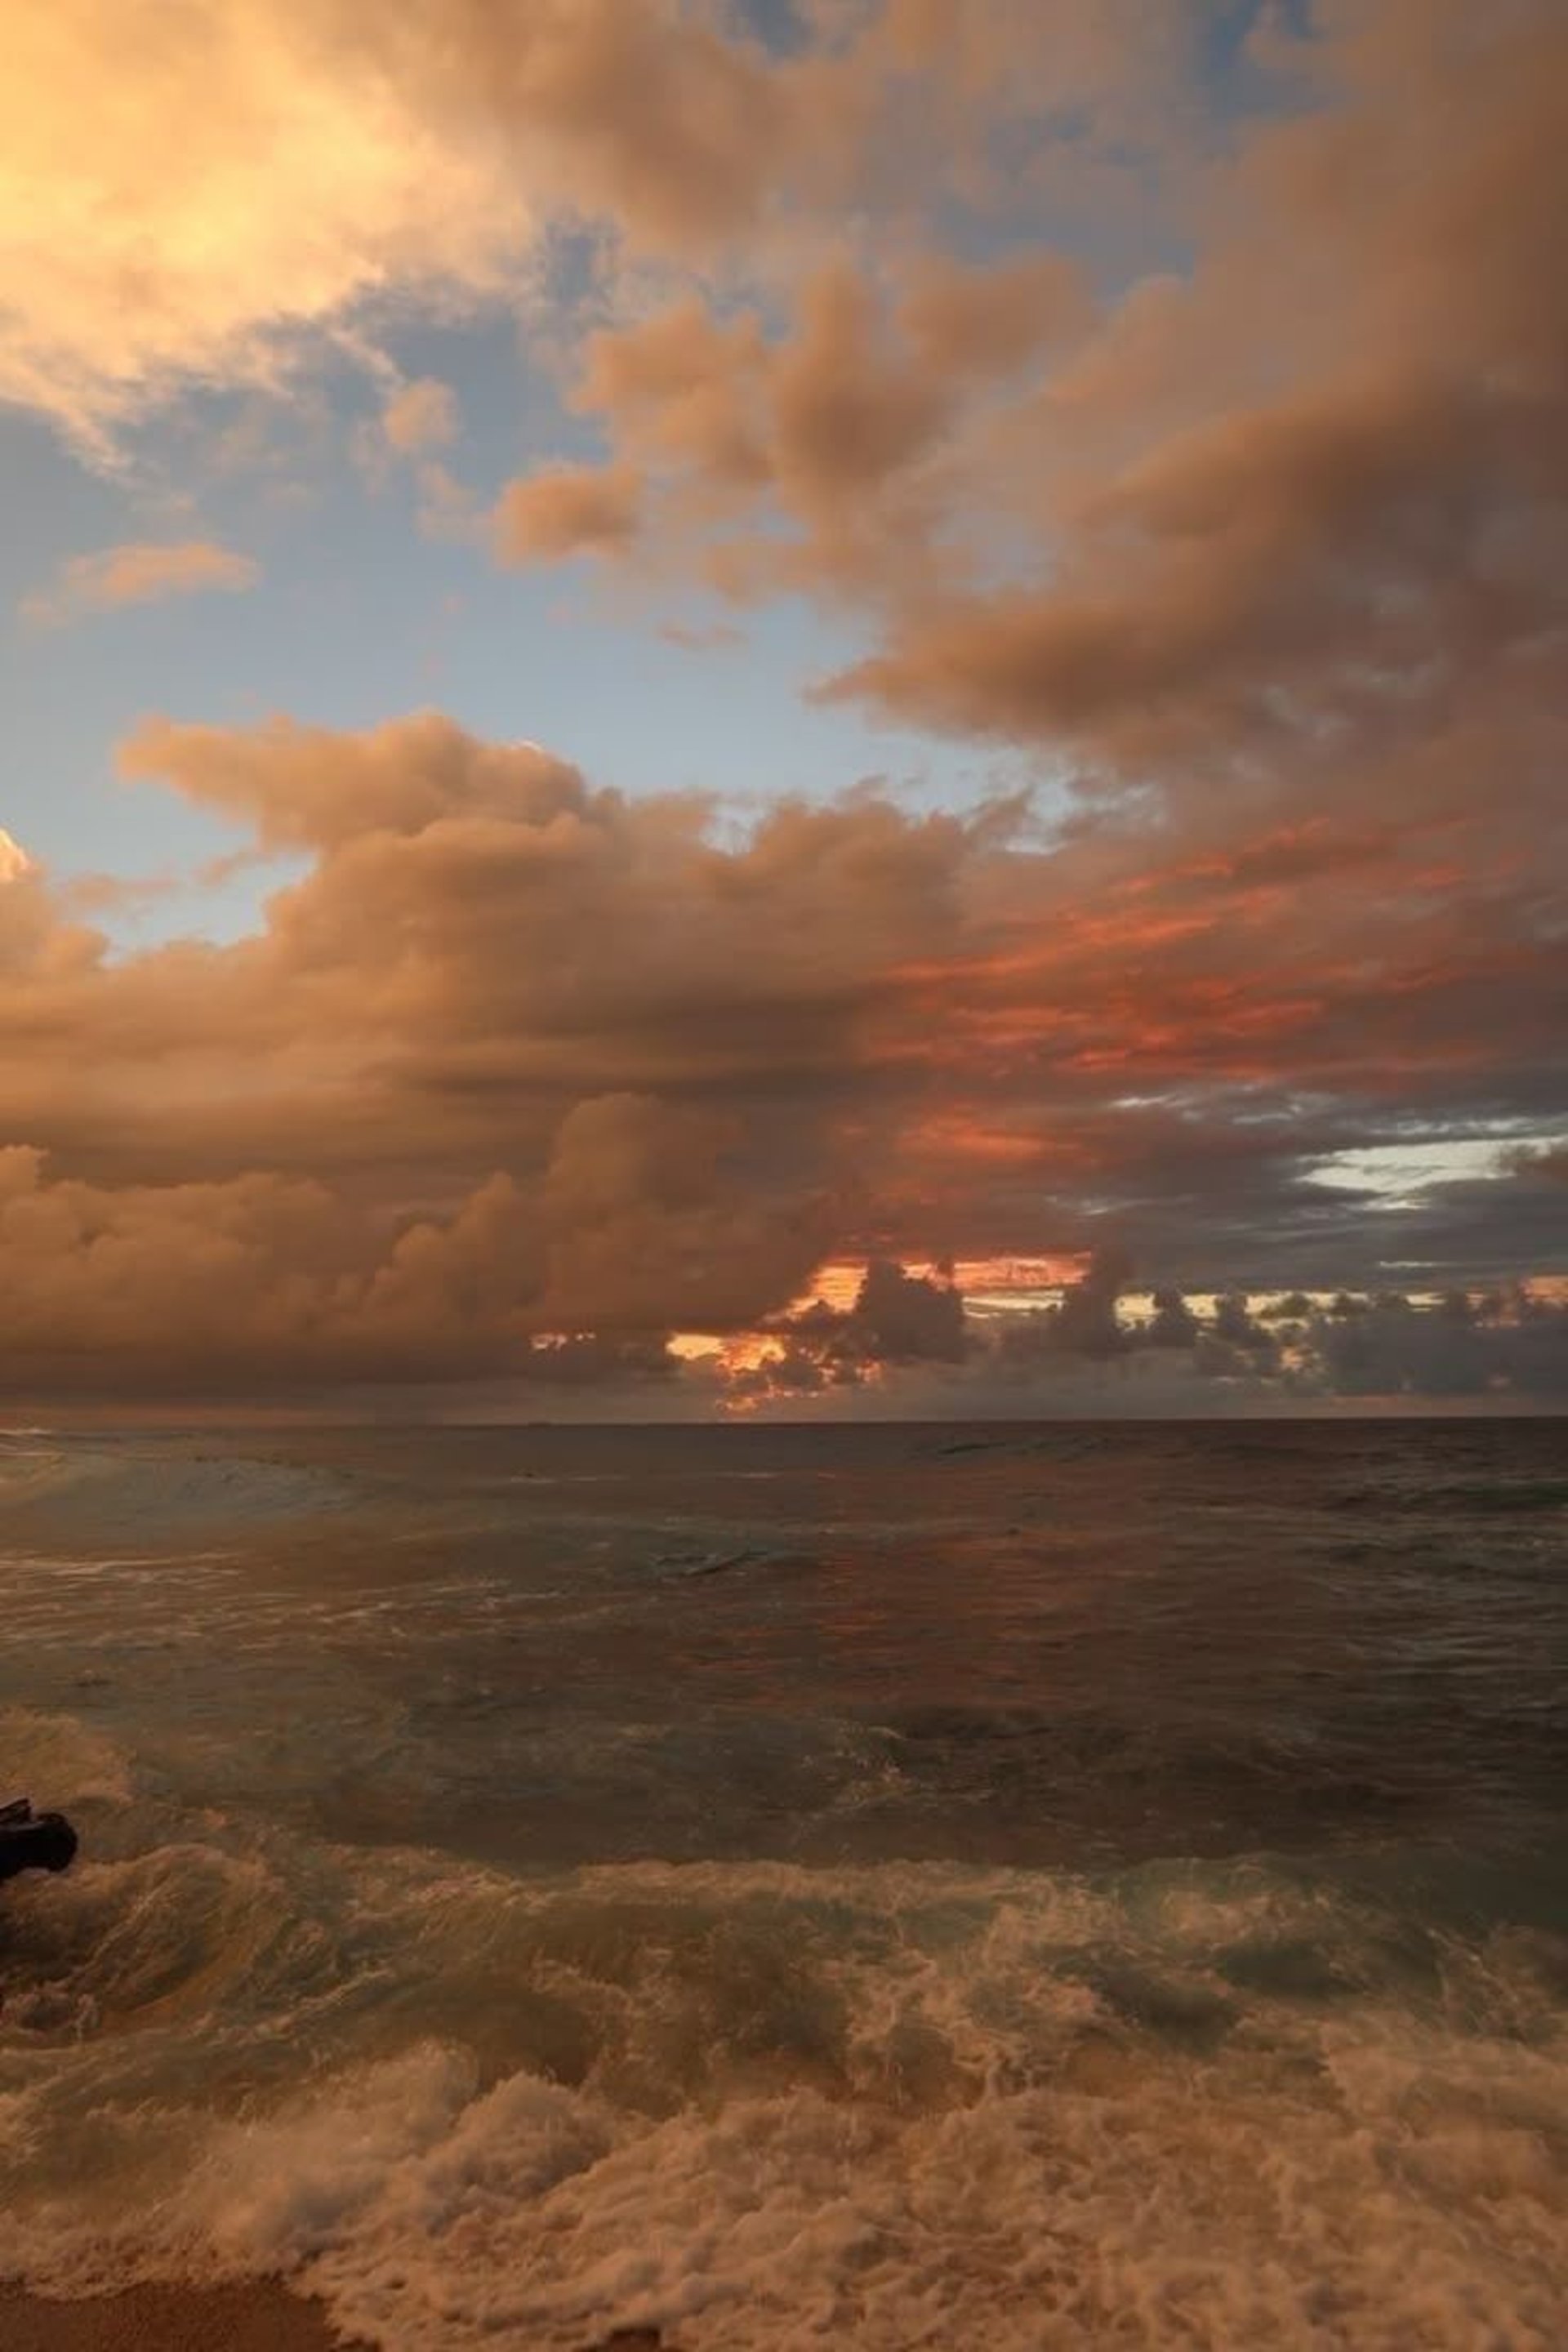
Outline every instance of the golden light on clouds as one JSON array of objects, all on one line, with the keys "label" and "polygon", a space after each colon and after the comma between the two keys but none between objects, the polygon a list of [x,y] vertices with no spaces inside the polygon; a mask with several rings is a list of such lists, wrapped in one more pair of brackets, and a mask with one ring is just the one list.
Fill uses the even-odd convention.
[{"label": "golden light on clouds", "polygon": [[[246,587],[141,626],[141,646],[202,645],[200,664],[115,670],[130,622],[32,637],[26,655],[120,715],[94,758],[257,862],[288,870],[240,937],[107,934],[118,877],[45,870],[0,835],[1,1271],[14,1302],[13,1378],[68,1387],[109,1365],[179,1384],[485,1378],[660,1380],[710,1332],[733,1372],[816,1382],[969,1376],[978,1299],[1061,1305],[1055,1325],[1005,1307],[1009,1378],[1115,1349],[1115,1296],[1174,1281],[1210,1299],[1404,1282],[1425,1300],[1555,1270],[1561,1258],[1568,532],[1568,299],[1557,227],[1568,205],[1568,20],[1553,1],[1365,0],[1297,26],[1170,5],[889,0],[774,14],[637,0],[424,0],[374,12],[338,0],[23,0],[0,89],[0,399],[45,417],[97,468],[92,551],[39,536],[16,619],[37,626]],[[770,691],[792,707],[799,787],[765,801],[753,758]],[[466,715],[405,709],[438,640]],[[1431,1149],[1397,1202],[1360,1181],[1370,1154]],[[534,741],[579,716],[605,773]],[[285,425],[311,451],[309,483],[268,462]],[[1510,1379],[1546,1345],[1521,1309]],[[1267,1352],[1229,1308],[1231,1358]],[[1150,1330],[1196,1347],[1174,1308]]]},{"label": "golden light on clouds", "polygon": [[0,107],[0,394],[37,405],[89,438],[185,378],[271,382],[289,362],[294,332],[325,327],[356,305],[408,283],[482,288],[531,229],[530,205],[491,142],[447,136],[416,93],[360,53],[342,11],[300,0],[244,0],[172,10],[157,0],[26,0],[7,16],[7,61]]},{"label": "golden light on clouds", "polygon": [[238,592],[257,584],[261,570],[254,560],[210,541],[129,543],[67,560],[48,586],[34,592],[21,602],[22,617],[37,626],[58,626],[89,614],[216,591]]}]

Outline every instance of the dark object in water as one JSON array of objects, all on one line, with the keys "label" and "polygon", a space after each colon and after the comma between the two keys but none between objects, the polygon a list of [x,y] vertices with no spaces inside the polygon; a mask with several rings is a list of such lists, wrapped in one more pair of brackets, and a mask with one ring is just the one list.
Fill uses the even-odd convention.
[{"label": "dark object in water", "polygon": [[616,2328],[596,2346],[589,2348],[589,2352],[679,2352],[679,2347],[667,2344],[659,2327],[656,2326],[634,2326]]},{"label": "dark object in water", "polygon": [[42,1869],[55,1874],[68,1867],[75,1858],[79,1843],[77,1833],[63,1815],[55,1812],[35,1813],[28,1799],[18,1799],[0,1809],[0,1882],[31,1869]]}]

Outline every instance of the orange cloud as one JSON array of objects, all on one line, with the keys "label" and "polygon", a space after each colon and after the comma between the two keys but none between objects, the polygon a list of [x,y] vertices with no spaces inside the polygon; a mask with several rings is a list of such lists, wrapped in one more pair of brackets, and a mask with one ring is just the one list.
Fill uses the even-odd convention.
[{"label": "orange cloud", "polygon": [[214,591],[237,592],[253,586],[261,575],[258,565],[252,560],[210,541],[128,543],[66,561],[49,586],[25,597],[19,610],[35,625],[57,626],[90,614]]},{"label": "orange cloud", "polygon": [[169,12],[153,0],[89,0],[85,6],[26,10],[15,23],[0,107],[0,393],[40,409],[88,440],[183,381],[198,377],[275,381],[292,333],[319,328],[390,281],[483,287],[533,226],[529,203],[490,141],[445,137],[416,88],[342,48],[339,13],[327,0]]},{"label": "orange cloud", "polygon": [[[1055,341],[1084,331],[1091,312],[1076,269],[1049,253],[1011,264],[963,268],[938,257],[914,262],[901,278],[838,257],[805,270],[792,288],[787,328],[769,332],[756,310],[718,320],[695,298],[587,341],[571,400],[577,412],[599,419],[616,453],[600,467],[576,467],[513,484],[502,507],[501,555],[555,558],[587,545],[695,573],[737,601],[791,587],[873,596],[923,576],[938,526],[950,522],[965,434],[975,414]],[[521,544],[507,517],[522,518]]]},{"label": "orange cloud", "polygon": [[[1092,155],[1099,189],[1155,176],[1173,123],[1185,121],[1198,44],[1185,6],[1153,12],[1121,0],[1086,17],[1076,1],[871,0],[862,9],[795,10],[789,42],[772,47],[747,32],[745,12],[640,0],[418,0],[379,13],[344,0],[247,0],[172,13],[157,0],[79,0],[17,23],[0,110],[0,393],[38,409],[101,455],[124,423],[196,382],[278,389],[328,337],[374,333],[378,316],[538,301],[552,231],[587,221],[608,255],[754,287],[784,284],[881,224],[898,243],[913,206],[955,200],[980,213],[1007,202],[1008,170],[991,147],[998,131],[1029,126],[1035,177]],[[1060,284],[1026,260],[989,305],[968,305],[967,343],[998,352],[1030,339],[1023,320],[1040,302],[1059,311]],[[937,302],[926,323],[940,343],[957,318]]]},{"label": "orange cloud", "polygon": [[995,460],[1050,562],[977,595],[936,577],[838,689],[959,731],[1069,745],[1107,782],[1161,773],[1167,782],[1243,757],[1301,756],[1294,738],[1335,728],[1352,751],[1368,730],[1436,726],[1497,673],[1527,700],[1540,692],[1530,657],[1561,622],[1567,407],[1555,358],[1565,321],[1562,274],[1541,226],[1568,202],[1568,29],[1556,7],[1527,5],[1485,22],[1447,0],[1415,8],[1387,5],[1328,14],[1324,37],[1300,49],[1321,103],[1244,138],[1234,163],[1215,173],[1205,238],[1190,280],[1135,290],[1065,368],[1051,374],[999,428]]},{"label": "orange cloud", "polygon": [[562,215],[599,215],[641,247],[721,244],[757,215],[773,170],[783,168],[801,128],[785,83],[756,44],[652,0],[415,0],[393,12],[368,12],[346,0],[249,0],[170,12],[159,0],[83,0],[69,8],[27,10],[13,27],[0,120],[0,396],[36,407],[100,450],[121,420],[197,380],[276,386],[311,338],[396,300],[439,308],[523,296],[538,242]]},{"label": "orange cloud", "polygon": [[583,554],[623,553],[637,539],[641,520],[644,481],[636,467],[622,466],[606,469],[558,467],[510,484],[493,517],[494,543],[500,557],[512,562],[552,562]]},{"label": "orange cloud", "polygon": [[[0,390],[98,436],[184,381],[283,383],[312,332],[374,330],[376,304],[531,299],[540,239],[563,218],[592,231],[594,332],[557,343],[574,429],[602,436],[602,461],[540,467],[505,489],[487,525],[500,562],[596,559],[731,599],[804,592],[849,616],[866,655],[826,690],[990,745],[1053,787],[1040,803],[919,817],[871,792],[731,824],[683,795],[619,796],[532,744],[483,742],[433,713],[354,732],[146,723],[122,750],[126,774],[222,815],[293,866],[250,938],[114,955],[47,874],[0,849],[0,1136],[12,1139],[12,1251],[31,1318],[19,1363],[62,1381],[113,1357],[165,1296],[160,1378],[258,1361],[272,1380],[515,1367],[552,1332],[576,1355],[789,1316],[815,1266],[1077,1255],[1124,1234],[1157,1279],[1338,1281],[1390,1251],[1475,1273],[1561,1261],[1556,1162],[1427,1189],[1374,1218],[1321,1174],[1352,1146],[1548,1135],[1563,1102],[1568,421],[1562,369],[1568,35],[1555,0],[1340,0],[1252,47],[1245,74],[1284,77],[1257,111],[1204,112],[1193,70],[1204,12],[1128,0],[900,0],[798,11],[788,55],[744,37],[734,12],[629,0],[423,0],[386,12],[310,0],[202,12],[133,7],[145,68],[127,86],[100,0],[28,23],[0,112]],[[483,528],[433,457],[458,423],[447,389],[426,378],[395,393],[372,436],[412,464],[430,528]],[[76,609],[219,581],[223,549],[113,550],[55,589]],[[880,1275],[868,1301],[829,1304],[839,1363],[864,1367],[872,1319],[953,1341],[952,1304]],[[1105,1338],[1104,1285],[1076,1310]],[[1093,289],[1060,247],[1095,253]]]},{"label": "orange cloud", "polygon": [[[56,899],[47,875],[13,858],[0,898],[0,1114],[6,1135],[50,1156],[29,1189],[86,1184],[85,1232],[132,1193],[138,1219],[206,1210],[226,1217],[234,1184],[318,1188],[320,1225],[279,1227],[278,1281],[325,1259],[348,1286],[330,1349],[296,1334],[300,1364],[348,1361],[373,1313],[393,1360],[458,1361],[468,1300],[487,1363],[546,1331],[736,1330],[789,1305],[824,1259],[868,1252],[922,1262],[1080,1252],[1109,1218],[1128,1220],[1157,1273],[1229,1275],[1241,1258],[1334,1281],[1367,1238],[1350,1193],[1316,1197],[1312,1168],[1352,1139],[1483,1130],[1500,1101],[1545,1120],[1556,1097],[1561,960],[1551,866],[1502,857],[1496,809],[1434,816],[1489,894],[1458,919],[1421,829],[1319,831],[1282,883],[1255,883],[1279,839],[1097,829],[1049,848],[1012,841],[999,812],[914,818],[868,794],[829,807],[782,806],[720,842],[700,802],[604,793],[537,746],[485,744],[433,714],[353,736],[278,723],[254,731],[149,725],[125,748],[126,772],[172,787],[300,862],[257,934],[224,948],[187,942],[116,958]],[[1561,1202],[1561,1189],[1497,1182],[1469,1211],[1468,1264],[1493,1265],[1521,1200]],[[479,1176],[503,1188],[459,1223]],[[401,1234],[430,1228],[378,1279]]]},{"label": "orange cloud", "polygon": [[386,402],[381,416],[381,430],[389,447],[405,457],[430,447],[448,445],[457,438],[460,426],[460,410],[456,395],[449,385],[433,378],[420,378],[401,386]]},{"label": "orange cloud", "polygon": [[[614,1353],[678,1330],[738,1334],[799,1301],[826,1261],[986,1262],[1079,1253],[1121,1223],[1156,1275],[1341,1279],[1369,1233],[1352,1192],[1317,1187],[1313,1169],[1353,1139],[1475,1132],[1499,1099],[1550,1114],[1560,1051],[1560,943],[1547,927],[1551,874],[1505,860],[1458,932],[1448,896],[1410,886],[1431,864],[1426,837],[1355,828],[1259,894],[1243,835],[1198,856],[1191,838],[1092,833],[1049,849],[1011,841],[999,815],[911,817],[867,794],[833,807],[782,806],[720,843],[700,803],[603,793],[536,746],[484,744],[433,715],[354,736],[279,724],[254,731],[149,725],[125,750],[127,772],[170,785],[302,863],[253,938],[118,955],[65,913],[44,872],[10,856],[0,892],[0,1120],[16,1143],[1,1264],[19,1304],[10,1377],[20,1386],[79,1385],[139,1360],[163,1384],[528,1375],[544,1334],[593,1333]],[[1405,1215],[1403,1248],[1488,1271],[1524,1248],[1546,1269],[1562,1187],[1533,1170]],[[1482,855],[1494,818],[1443,831]]]}]

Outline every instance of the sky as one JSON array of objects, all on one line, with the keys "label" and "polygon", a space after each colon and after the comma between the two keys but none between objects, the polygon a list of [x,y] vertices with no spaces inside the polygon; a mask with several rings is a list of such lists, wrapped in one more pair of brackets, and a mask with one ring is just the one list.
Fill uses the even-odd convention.
[{"label": "sky", "polygon": [[1560,1402],[1568,1370],[1568,9],[1551,0],[19,0],[0,98],[0,1249],[6,1394],[26,1399],[481,1397],[521,1411],[1051,1409],[1077,1399],[1205,1411],[1387,1394]]}]

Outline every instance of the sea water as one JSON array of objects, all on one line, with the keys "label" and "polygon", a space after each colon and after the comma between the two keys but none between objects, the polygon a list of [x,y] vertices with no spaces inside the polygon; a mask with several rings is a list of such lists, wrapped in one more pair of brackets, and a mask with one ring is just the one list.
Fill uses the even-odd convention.
[{"label": "sea water", "polygon": [[68,1811],[83,1837],[74,1869],[0,1890],[0,2268],[47,2290],[279,2274],[387,2352],[563,2351],[641,2322],[692,2352],[835,2347],[1243,2352],[1562,2352],[1568,2325],[1568,1423],[1455,1422],[1089,1427],[408,1431],[0,1440],[0,1790]]}]

